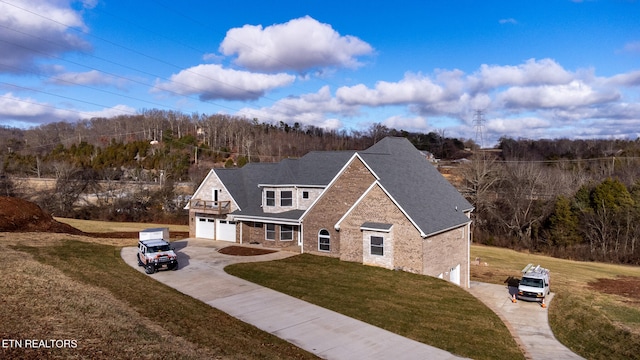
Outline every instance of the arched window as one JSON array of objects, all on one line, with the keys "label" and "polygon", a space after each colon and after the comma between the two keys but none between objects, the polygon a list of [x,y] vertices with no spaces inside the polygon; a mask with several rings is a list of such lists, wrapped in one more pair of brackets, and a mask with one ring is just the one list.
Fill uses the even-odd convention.
[{"label": "arched window", "polygon": [[324,251],[329,252],[330,250],[330,234],[328,230],[325,229],[321,229],[319,233],[318,238],[318,247],[319,251]]}]

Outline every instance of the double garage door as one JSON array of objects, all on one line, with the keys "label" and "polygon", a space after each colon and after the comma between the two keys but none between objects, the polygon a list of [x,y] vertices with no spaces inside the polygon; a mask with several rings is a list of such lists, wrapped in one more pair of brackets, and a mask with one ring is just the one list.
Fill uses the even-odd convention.
[{"label": "double garage door", "polygon": [[215,240],[236,242],[236,221],[229,221],[222,219],[217,219],[212,217],[202,216],[196,216],[196,237]]}]

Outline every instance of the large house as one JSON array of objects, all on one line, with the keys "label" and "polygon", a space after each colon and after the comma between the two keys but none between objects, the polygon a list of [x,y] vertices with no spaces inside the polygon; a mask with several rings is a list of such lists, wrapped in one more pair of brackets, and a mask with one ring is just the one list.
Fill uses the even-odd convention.
[{"label": "large house", "polygon": [[400,270],[442,278],[465,287],[469,287],[470,213],[473,207],[406,138],[387,137],[364,151],[315,151],[297,159],[287,159],[277,163],[251,163],[239,169],[212,169],[194,194],[188,205],[191,237],[204,238],[241,243],[261,244],[265,247],[292,247],[301,252],[330,256],[374,266]]}]

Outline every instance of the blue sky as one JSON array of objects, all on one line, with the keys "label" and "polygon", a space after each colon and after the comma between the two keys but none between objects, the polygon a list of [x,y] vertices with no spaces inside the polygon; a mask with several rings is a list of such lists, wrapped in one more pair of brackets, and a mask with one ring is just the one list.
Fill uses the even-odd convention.
[{"label": "blue sky", "polygon": [[26,128],[50,122],[133,114],[153,108],[191,113],[238,115],[265,122],[311,125],[325,128],[365,131],[375,122],[392,128],[423,132],[436,131],[450,137],[476,139],[474,116],[479,109],[483,115],[483,146],[493,146],[502,135],[515,138],[612,138],[635,139],[640,135],[640,3],[636,1],[352,1],[198,1],[0,0],[0,125]]}]

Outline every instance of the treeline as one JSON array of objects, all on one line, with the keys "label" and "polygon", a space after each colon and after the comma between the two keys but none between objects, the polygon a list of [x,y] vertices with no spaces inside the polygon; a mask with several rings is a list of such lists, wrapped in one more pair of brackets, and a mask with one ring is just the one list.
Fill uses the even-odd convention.
[{"label": "treeline", "polygon": [[[332,131],[316,127],[282,123],[274,124],[234,116],[189,114],[158,110],[145,110],[139,115],[45,124],[31,129],[0,127],[0,155],[3,161],[0,173],[0,189],[3,195],[15,194],[36,202],[54,214],[62,216],[129,221],[167,221],[166,217],[179,217],[183,203],[173,200],[179,197],[170,187],[179,182],[188,182],[197,186],[212,167],[240,167],[250,162],[276,162],[286,158],[296,158],[314,150],[357,150],[366,148],[386,136],[405,136],[414,142],[418,148],[432,152],[439,157],[464,156],[464,143],[437,133],[421,134],[392,129],[376,123],[364,131]],[[8,178],[25,177],[52,178],[56,180],[55,192],[51,193],[26,193]],[[126,194],[117,191],[118,185],[128,180],[130,190]],[[158,184],[163,190],[154,190],[143,183]]]},{"label": "treeline", "polygon": [[476,208],[473,214],[474,242],[542,252],[566,258],[640,264],[640,162],[638,141],[608,140],[524,140],[502,139],[498,147],[500,151],[476,153],[471,160],[460,167],[459,187]]},{"label": "treeline", "polygon": [[[0,128],[0,155],[3,161],[0,173],[0,190],[3,195],[17,195],[36,202],[54,215],[102,220],[186,222],[185,199],[175,191],[177,182],[187,182],[198,186],[211,167],[239,167],[249,162],[276,162],[286,158],[296,158],[315,150],[363,150],[386,136],[407,137],[418,149],[428,151],[443,160],[439,165],[453,175],[452,181],[473,204],[473,237],[475,242],[543,252],[570,258],[640,264],[640,140],[538,140],[502,138],[494,149],[480,151],[471,140],[448,138],[443,131],[424,134],[392,129],[378,123],[363,131],[333,131],[298,124],[272,123],[224,115],[185,114],[158,110],[145,110],[140,115],[47,124],[30,129]],[[19,177],[44,177],[56,179],[55,191],[26,193],[19,182]]]},{"label": "treeline", "polygon": [[198,168],[210,168],[216,166],[241,166],[249,162],[276,162],[286,158],[296,158],[314,150],[357,150],[366,148],[385,136],[403,136],[409,138],[419,149],[432,152],[436,157],[447,158],[462,156],[465,145],[457,139],[447,138],[438,133],[421,134],[392,129],[376,123],[365,131],[332,131],[312,126],[302,126],[298,123],[290,124],[281,123],[277,124],[261,123],[257,120],[224,115],[183,114],[170,111],[146,110],[140,115],[84,120],[73,123],[61,122],[42,125],[28,130],[0,127],[0,155],[3,159],[2,172],[6,174],[42,177],[55,177],[57,168],[61,163],[107,173],[110,178],[153,180],[158,178],[158,172],[162,171],[176,181],[198,181],[199,172],[189,173]]}]

